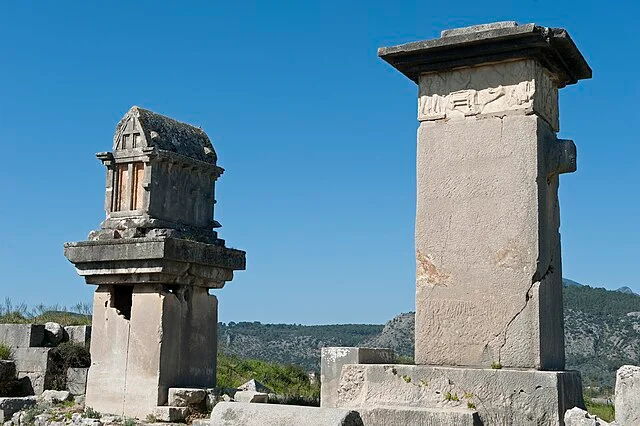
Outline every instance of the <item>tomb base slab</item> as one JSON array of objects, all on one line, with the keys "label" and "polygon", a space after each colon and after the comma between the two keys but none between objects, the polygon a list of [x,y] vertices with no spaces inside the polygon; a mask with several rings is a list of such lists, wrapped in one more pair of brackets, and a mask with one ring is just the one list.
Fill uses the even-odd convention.
[{"label": "tomb base slab", "polygon": [[378,364],[374,365],[352,364],[343,367],[338,394],[338,406],[356,410],[360,407],[374,408],[407,407],[426,409],[466,409],[472,412],[476,410],[480,425],[556,426],[562,424],[565,411],[576,406],[584,408],[580,374],[574,371],[547,371],[504,369],[491,369],[413,365]]}]

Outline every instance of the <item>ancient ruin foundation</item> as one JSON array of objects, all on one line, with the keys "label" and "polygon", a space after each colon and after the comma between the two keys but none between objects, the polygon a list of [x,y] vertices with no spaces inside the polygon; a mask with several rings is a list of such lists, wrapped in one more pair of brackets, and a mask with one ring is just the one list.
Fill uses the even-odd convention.
[{"label": "ancient ruin foundation", "polygon": [[233,278],[233,271],[245,269],[245,255],[243,251],[228,248],[212,229],[221,226],[213,219],[214,183],[224,170],[217,165],[217,156],[207,135],[200,129],[134,106],[117,125],[112,151],[96,154],[107,168],[105,208],[107,215],[99,230],[90,233],[89,241],[65,244],[65,254],[88,284],[98,285],[94,299],[93,333],[91,349],[92,361],[87,384],[86,405],[102,412],[142,418],[154,412],[156,407],[166,405],[169,388],[205,388],[215,386],[217,343],[217,300],[208,290],[221,288]]}]

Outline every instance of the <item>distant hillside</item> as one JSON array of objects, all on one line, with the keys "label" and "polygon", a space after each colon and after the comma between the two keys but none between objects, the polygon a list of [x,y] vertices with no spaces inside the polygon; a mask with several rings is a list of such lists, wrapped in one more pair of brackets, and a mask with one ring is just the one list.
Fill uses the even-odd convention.
[{"label": "distant hillside", "polygon": [[[615,370],[624,364],[640,365],[640,296],[632,293],[594,288],[572,281],[565,282],[564,295],[565,332],[567,368],[582,371],[584,386],[597,386],[612,387],[615,380]],[[300,365],[309,371],[319,370],[320,348],[324,346],[361,346],[393,348],[398,355],[413,356],[414,313],[404,313],[390,320],[384,327],[380,325],[336,325],[318,326],[280,325],[254,323],[220,324],[219,339],[222,351],[240,356]]]},{"label": "distant hillside", "polygon": [[319,371],[320,351],[321,347],[338,346],[361,346],[362,342],[370,339],[380,334],[383,329],[383,325],[333,325],[311,326],[279,324],[262,324],[258,322],[232,322],[228,324],[220,323],[218,330],[218,338],[220,349],[223,353],[248,358],[282,363],[300,365],[308,371]]}]

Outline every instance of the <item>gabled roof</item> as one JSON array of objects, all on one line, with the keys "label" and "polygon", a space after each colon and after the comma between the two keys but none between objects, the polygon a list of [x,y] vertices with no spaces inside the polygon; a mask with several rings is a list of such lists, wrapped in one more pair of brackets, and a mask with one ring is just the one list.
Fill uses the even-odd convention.
[{"label": "gabled roof", "polygon": [[[149,147],[154,147],[160,150],[173,152],[197,160],[216,165],[217,156],[209,138],[203,130],[193,126],[136,106],[133,106],[118,123],[114,137],[113,150]],[[134,142],[132,146],[129,135]]]}]

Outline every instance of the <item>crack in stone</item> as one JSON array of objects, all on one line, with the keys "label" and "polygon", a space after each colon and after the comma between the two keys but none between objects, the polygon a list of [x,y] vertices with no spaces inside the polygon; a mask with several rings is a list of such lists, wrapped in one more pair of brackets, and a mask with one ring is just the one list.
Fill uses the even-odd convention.
[{"label": "crack in stone", "polygon": [[526,308],[527,308],[528,304],[532,297],[531,292],[534,286],[538,284],[544,280],[549,274],[553,273],[553,258],[551,258],[548,266],[546,270],[542,276],[538,277],[538,268],[532,278],[532,282],[530,286],[525,294],[525,302],[521,309],[517,312],[505,326],[502,331],[495,335],[494,339],[501,335],[502,335],[503,339],[502,343],[498,349],[498,363],[502,362],[501,361],[501,352],[506,344],[507,340],[507,334],[509,329],[511,325]]}]

